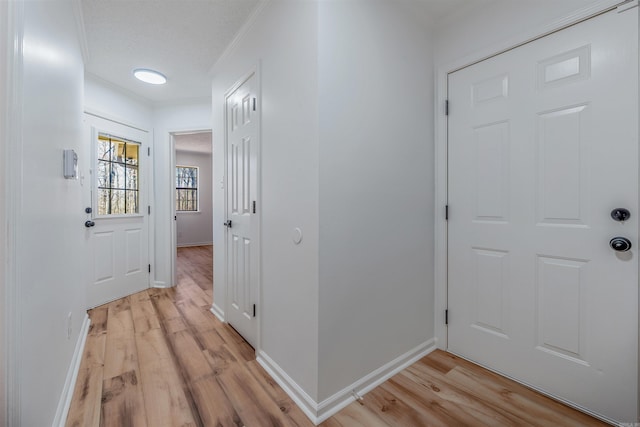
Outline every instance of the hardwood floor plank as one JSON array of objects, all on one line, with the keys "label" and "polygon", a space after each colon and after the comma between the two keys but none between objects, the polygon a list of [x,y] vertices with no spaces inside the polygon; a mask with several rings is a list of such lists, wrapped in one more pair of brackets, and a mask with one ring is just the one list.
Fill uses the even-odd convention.
[{"label": "hardwood floor plank", "polygon": [[195,304],[191,299],[185,299],[175,304],[177,308],[189,325],[192,328],[197,331],[206,331],[214,328],[213,318],[215,317],[212,313]]},{"label": "hardwood floor plank", "polygon": [[185,380],[189,382],[194,382],[206,377],[212,376],[214,372],[212,368],[209,364],[201,349],[189,331],[182,331],[169,335],[168,339],[173,350],[173,354],[177,360]]},{"label": "hardwood floor plank", "polygon": [[106,333],[100,333],[98,334],[89,334],[86,342],[75,388],[66,423],[66,427],[86,427],[99,426],[100,420],[104,364],[104,355],[106,340]]},{"label": "hardwood floor plank", "polygon": [[128,298],[126,298],[117,303],[109,306],[105,351],[104,368],[104,379],[108,379],[119,376],[127,372],[137,371],[138,367],[137,353],[136,349],[134,333],[133,321]]},{"label": "hardwood floor plank", "polygon": [[189,399],[184,392],[184,385],[176,370],[172,355],[164,335],[160,329],[154,329],[135,335],[139,358],[145,362],[140,364],[141,382],[148,421],[149,425],[153,427],[193,426],[199,425],[193,415]]},{"label": "hardwood floor plank", "polygon": [[123,373],[136,370],[138,366],[136,352],[135,338],[133,337],[107,335],[104,369],[104,378],[106,379],[122,375]]},{"label": "hardwood floor plank", "polygon": [[235,427],[244,425],[225,393],[213,376],[209,376],[201,379],[189,385],[200,416],[204,426],[208,426]]},{"label": "hardwood floor plank", "polygon": [[151,300],[161,320],[165,320],[178,318],[182,318],[181,314],[176,307],[170,294],[171,294],[170,290],[162,289],[161,292],[156,293],[152,295]]},{"label": "hardwood floor plank", "polygon": [[154,306],[147,292],[141,292],[130,296],[130,301],[135,333],[136,332],[145,332],[154,329],[159,329],[161,326]]},{"label": "hardwood floor plank", "polygon": [[[312,425],[302,411],[256,361],[254,349],[230,326],[221,322],[209,312],[212,295],[212,247],[179,249],[178,274],[179,282],[176,288],[147,290],[93,309],[89,313],[92,321],[66,426],[70,427],[113,426],[229,426],[240,427],[287,426],[308,427]],[[536,426],[575,426],[596,427],[604,424],[510,380],[495,374],[454,355],[437,350],[411,366],[321,424],[325,427],[365,427]]]},{"label": "hardwood floor plank", "polygon": [[271,399],[267,393],[245,369],[231,368],[217,376],[218,381],[227,396],[242,420],[245,426],[260,426],[281,427],[294,425],[281,411],[277,404]]},{"label": "hardwood floor plank", "polygon": [[[399,427],[401,424],[396,424],[390,425],[370,411],[369,409],[357,402],[355,402],[346,407],[333,417],[341,426],[348,427]],[[321,426],[326,427],[333,425],[332,423],[326,424],[322,423]]]},{"label": "hardwood floor plank", "polygon": [[134,330],[131,308],[129,297],[127,297],[113,302],[108,305],[108,309],[107,326],[109,335],[116,335],[120,334],[124,335],[132,333]]},{"label": "hardwood floor plank", "polygon": [[482,396],[496,405],[516,413],[528,422],[534,425],[560,425],[570,427],[605,426],[606,424],[578,411],[567,411],[565,406],[520,385],[504,384],[501,378],[494,374],[496,378],[490,378],[484,375],[480,375],[464,367],[457,367],[447,374],[449,381],[462,386],[474,394],[482,389]]},{"label": "hardwood floor plank", "polygon": [[[363,397],[364,406],[390,425],[415,426],[422,426],[431,425],[432,420],[418,411],[411,407],[385,387],[381,386],[371,391]],[[354,405],[359,404],[355,401]]]},{"label": "hardwood floor plank", "polygon": [[416,370],[410,367],[399,374],[404,376],[415,383],[420,385],[430,390],[449,405],[453,404],[458,408],[460,412],[468,415],[486,425],[498,426],[521,425],[528,425],[523,419],[517,416],[501,407],[489,404],[484,400],[482,395],[468,393],[467,390],[451,385],[446,379],[436,375],[431,375],[426,377],[422,375]]},{"label": "hardwood floor plank", "polygon": [[253,376],[279,408],[282,413],[286,416],[293,425],[301,427],[310,427],[314,426],[302,411],[266,371],[260,365],[255,359],[246,363],[246,367],[249,373]]},{"label": "hardwood floor plank", "polygon": [[106,333],[107,329],[108,308],[104,306],[98,307],[89,311],[91,322],[88,334],[90,335],[94,335]]},{"label": "hardwood floor plank", "polygon": [[473,421],[475,420],[461,412],[460,408],[450,404],[446,401],[441,400],[438,395],[434,395],[433,391],[412,381],[405,376],[398,374],[383,384],[391,393],[402,398],[407,405],[429,420],[428,425],[433,426],[440,426],[444,427],[462,425],[484,425]]},{"label": "hardwood floor plank", "polygon": [[183,297],[179,298],[180,300],[189,299],[196,305],[200,307],[205,308],[208,310],[211,306],[211,297],[199,286],[193,280],[190,275],[184,275],[183,279],[180,281],[181,285],[181,294]]},{"label": "hardwood floor plank", "polygon": [[137,373],[132,370],[112,378],[104,380],[103,389],[101,421],[100,425],[106,427],[120,427],[129,426],[142,427],[147,426],[147,419],[141,387],[139,387]]},{"label": "hardwood floor plank", "polygon": [[237,357],[242,361],[247,362],[255,359],[255,351],[234,329],[227,324],[221,324],[216,330],[218,333],[229,347],[234,349],[234,357],[237,353]]}]

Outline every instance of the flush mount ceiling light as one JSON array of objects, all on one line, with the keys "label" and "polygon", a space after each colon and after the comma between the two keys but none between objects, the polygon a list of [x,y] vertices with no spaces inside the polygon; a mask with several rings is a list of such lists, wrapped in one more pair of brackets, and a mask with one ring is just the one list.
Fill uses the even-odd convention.
[{"label": "flush mount ceiling light", "polygon": [[149,69],[136,69],[132,72],[136,78],[142,81],[150,84],[159,85],[167,83],[167,78],[162,74],[156,71]]}]

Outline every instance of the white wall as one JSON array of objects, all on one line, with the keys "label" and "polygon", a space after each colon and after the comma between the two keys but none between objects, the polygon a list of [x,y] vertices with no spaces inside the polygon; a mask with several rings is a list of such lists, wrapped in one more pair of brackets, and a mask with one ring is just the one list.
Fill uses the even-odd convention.
[{"label": "white wall", "polygon": [[427,31],[390,1],[354,0],[346,2],[321,2],[319,20],[320,205],[320,268],[319,399],[323,400],[390,361],[433,338],[433,205],[434,195],[433,172],[433,69],[431,41]]},{"label": "white wall", "polygon": [[[261,324],[261,350],[280,366],[312,399],[317,399],[318,317],[318,121],[317,96],[317,2],[290,0],[273,0],[267,5],[242,39],[215,67],[213,84],[214,198],[214,245],[217,249],[214,254],[214,304],[224,310],[225,292],[225,276],[224,193],[219,184],[223,180],[224,164],[224,94],[236,82],[260,64],[261,82],[261,100],[262,194],[259,209],[262,222],[262,300],[258,307]],[[299,246],[292,242],[292,232],[297,226],[303,230],[304,238]]]},{"label": "white wall", "polygon": [[[22,172],[10,177],[10,185],[17,190],[17,200],[8,200],[16,216],[16,284],[18,294],[19,338],[18,344],[21,409],[21,426],[44,426],[52,423],[85,313],[83,255],[85,244],[85,231],[81,184],[79,180],[65,180],[62,175],[62,149],[72,148],[82,155],[83,66],[71,2],[52,1],[47,2],[16,2],[13,6],[24,7],[23,72],[22,81],[16,81],[22,102],[22,122],[18,124],[21,137],[9,140],[10,149],[17,149],[15,157],[10,160]],[[72,313],[72,335],[67,339],[67,314]]]},{"label": "white wall", "polygon": [[99,116],[147,131],[151,132],[153,125],[153,106],[147,101],[110,83],[88,73],[85,78],[85,110]]},{"label": "white wall", "polygon": [[498,0],[492,3],[474,8],[466,8],[439,23],[435,33],[436,41],[434,48],[436,65],[440,66],[465,57],[476,59],[479,54],[488,54],[493,52],[495,47],[506,48],[549,30],[558,23],[565,22],[579,10],[593,8],[594,11],[605,6],[616,5],[620,0]]},{"label": "white wall", "polygon": [[190,103],[182,103],[155,107],[153,113],[154,147],[152,151],[154,162],[154,191],[155,203],[151,210],[154,217],[155,255],[152,261],[152,273],[156,287],[174,286],[170,265],[175,253],[175,243],[172,239],[172,229],[174,218],[172,199],[175,194],[175,173],[171,165],[173,155],[171,143],[171,133],[198,130],[210,130],[212,125],[210,100],[208,98]]},{"label": "white wall", "polygon": [[8,54],[9,46],[8,41],[9,17],[8,2],[0,2],[0,39],[0,101],[0,138],[3,142],[0,147],[0,163],[2,172],[0,172],[0,308],[1,312],[0,317],[0,424],[6,425],[6,384],[5,365],[6,359],[5,354],[7,350],[5,341],[7,324],[6,318],[7,312],[5,301],[6,272],[7,236],[6,195],[7,153],[7,115],[10,108],[8,97],[7,73],[8,67]]},{"label": "white wall", "polygon": [[176,165],[198,167],[198,195],[199,199],[198,204],[199,209],[198,212],[177,212],[177,246],[183,246],[207,245],[213,243],[213,234],[212,229],[213,225],[212,184],[212,157],[210,153],[195,152],[176,150]]}]

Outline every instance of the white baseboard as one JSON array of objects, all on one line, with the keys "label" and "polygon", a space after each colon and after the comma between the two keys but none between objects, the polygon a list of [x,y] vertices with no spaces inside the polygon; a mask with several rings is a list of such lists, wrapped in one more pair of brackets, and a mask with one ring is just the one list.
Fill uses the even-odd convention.
[{"label": "white baseboard", "polygon": [[265,353],[261,350],[258,355],[257,360],[316,426],[338,412],[355,400],[354,392],[361,396],[372,390],[396,374],[436,349],[436,340],[433,338],[412,349],[360,379],[319,403],[316,402]]},{"label": "white baseboard", "polygon": [[166,288],[170,288],[173,286],[166,283],[167,282],[158,281],[154,281],[152,287],[155,288],[159,288],[163,289]]},{"label": "white baseboard", "polygon": [[213,304],[210,310],[221,322],[225,322],[224,315],[224,311],[218,306],[214,303]]},{"label": "white baseboard", "polygon": [[317,417],[317,423],[320,423],[338,412],[346,406],[355,400],[354,392],[361,396],[367,393],[401,371],[436,349],[435,339],[433,338],[419,345],[346,387],[332,396],[324,400],[318,404]]},{"label": "white baseboard", "polygon": [[208,246],[212,246],[213,244],[213,242],[209,242],[193,243],[177,244],[177,247],[180,248],[191,247]]},{"label": "white baseboard", "polygon": [[61,394],[57,410],[52,425],[54,427],[64,427],[66,421],[79,371],[83,353],[91,321],[87,313],[82,324],[70,366],[68,371],[63,390]]},{"label": "white baseboard", "polygon": [[273,360],[263,351],[259,350],[257,357],[257,361],[282,388],[312,422],[316,425],[320,422],[317,421],[317,403]]}]

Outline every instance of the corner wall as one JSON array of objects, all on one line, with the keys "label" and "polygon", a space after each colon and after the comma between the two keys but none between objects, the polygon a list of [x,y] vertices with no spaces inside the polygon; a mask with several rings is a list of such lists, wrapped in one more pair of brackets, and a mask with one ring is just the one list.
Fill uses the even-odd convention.
[{"label": "corner wall", "polygon": [[[267,3],[253,22],[214,68],[213,88],[214,202],[214,284],[225,284],[225,270],[224,191],[220,185],[224,178],[224,94],[237,81],[259,66],[261,85],[260,107],[261,113],[261,175],[262,181],[260,215],[262,223],[262,277],[261,290],[262,300],[258,304],[261,332],[260,350],[272,360],[312,399],[317,399],[318,363],[318,128],[317,93],[317,1],[274,0]],[[219,310],[224,310],[225,290],[223,286],[214,286],[214,302]],[[303,229],[304,237],[300,246],[293,243],[292,234],[295,227]]]},{"label": "corner wall", "polygon": [[152,272],[155,286],[162,287],[169,287],[175,285],[170,267],[172,258],[175,254],[175,244],[172,233],[174,220],[174,214],[172,202],[175,192],[175,173],[172,168],[172,160],[173,156],[170,132],[177,132],[199,130],[210,130],[212,126],[210,98],[186,103],[179,103],[170,105],[156,106],[153,112],[153,143],[152,155],[154,163],[154,194],[155,202],[151,212],[154,217],[154,254],[152,260]]},{"label": "corner wall", "polygon": [[319,387],[318,399],[322,402],[397,358],[419,348],[426,352],[431,347],[434,334],[433,283],[434,160],[433,145],[433,75],[432,44],[429,33],[393,2],[385,0],[355,0],[339,2],[319,2],[320,216]]}]

